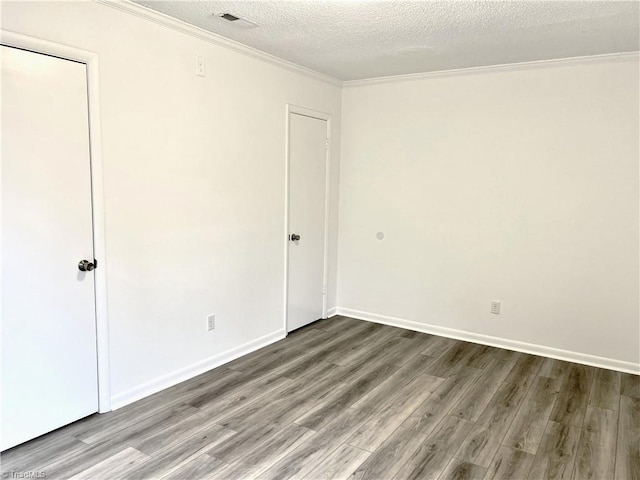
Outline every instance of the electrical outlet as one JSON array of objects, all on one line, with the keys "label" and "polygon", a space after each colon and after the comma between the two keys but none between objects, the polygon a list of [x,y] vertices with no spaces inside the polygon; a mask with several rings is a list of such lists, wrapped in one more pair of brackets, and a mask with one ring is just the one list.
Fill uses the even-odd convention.
[{"label": "electrical outlet", "polygon": [[215,314],[212,314],[207,317],[207,331],[211,331],[215,329]]},{"label": "electrical outlet", "polygon": [[200,56],[196,56],[196,75],[199,76],[205,77],[206,75],[206,69],[205,62],[204,58]]},{"label": "electrical outlet", "polygon": [[501,313],[500,312],[501,302],[495,300],[491,302],[491,307],[490,312],[497,315]]}]

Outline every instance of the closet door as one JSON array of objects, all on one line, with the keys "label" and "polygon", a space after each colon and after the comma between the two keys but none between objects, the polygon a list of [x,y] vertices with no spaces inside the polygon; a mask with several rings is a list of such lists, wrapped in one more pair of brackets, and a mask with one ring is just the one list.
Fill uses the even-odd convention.
[{"label": "closet door", "polygon": [[4,450],[98,411],[96,341],[90,159],[86,65],[2,45],[2,140],[1,175],[2,361],[1,446]]}]

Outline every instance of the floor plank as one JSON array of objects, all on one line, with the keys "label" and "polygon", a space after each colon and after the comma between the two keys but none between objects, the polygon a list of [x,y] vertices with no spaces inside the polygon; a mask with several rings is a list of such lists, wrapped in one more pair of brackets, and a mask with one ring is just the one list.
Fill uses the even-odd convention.
[{"label": "floor plank", "polygon": [[537,454],[535,458],[528,478],[532,480],[547,479],[571,479],[573,472],[576,454],[581,428],[564,423],[558,423],[550,421]]},{"label": "floor plank", "polygon": [[484,368],[493,359],[491,354],[487,354],[491,348],[482,345],[466,342],[454,342],[437,361],[432,364],[430,369],[427,373],[434,376],[444,377],[456,372],[458,368],[472,366],[476,368]]},{"label": "floor plank", "polygon": [[382,348],[395,337],[404,338],[395,331],[395,329],[390,328],[375,331],[366,338],[366,342],[352,342],[345,344],[347,348],[343,348],[338,352],[332,351],[329,353],[335,357],[327,360],[339,365],[351,365],[359,363],[366,357],[370,356],[372,352]]},{"label": "floor plank", "polygon": [[425,434],[405,429],[399,428],[391,434],[379,448],[367,458],[367,460],[354,471],[348,478],[353,480],[358,479],[388,479],[393,477],[405,464],[426,438]]},{"label": "floor plank", "polygon": [[504,380],[512,369],[514,364],[510,362],[495,359],[487,366],[487,372],[478,378],[461,399],[456,403],[451,411],[451,414],[467,420],[476,421],[487,406]]},{"label": "floor plank", "polygon": [[290,479],[301,479],[308,475],[320,462],[324,460],[343,443],[367,419],[370,414],[364,410],[348,409],[320,432],[319,432],[271,467],[264,473],[258,477],[262,480],[273,480],[285,478]]},{"label": "floor plank", "polygon": [[348,384],[344,389],[336,390],[337,395],[330,395],[320,404],[306,413],[295,421],[297,423],[313,430],[319,430],[336,418],[347,408],[348,408],[390,377],[398,369],[384,364],[376,367],[366,374],[359,378],[352,384]]},{"label": "floor plank", "polygon": [[227,466],[227,464],[206,454],[201,454],[182,465],[181,468],[175,470],[162,477],[162,480],[214,480]]},{"label": "floor plank", "polygon": [[460,343],[466,344],[468,342],[460,342],[454,339],[449,338],[445,337],[436,337],[436,339],[429,342],[429,343],[421,353],[427,356],[439,357],[446,353],[449,349]]},{"label": "floor plank", "polygon": [[520,358],[496,393],[492,401],[482,413],[478,419],[469,435],[465,438],[456,454],[457,457],[486,468],[490,465],[491,461],[498,450],[502,442],[529,390],[535,381],[537,372],[542,364],[542,358],[528,355]]},{"label": "floor plank", "polygon": [[621,395],[634,398],[640,398],[640,376],[626,373],[621,374]]},{"label": "floor plank", "polygon": [[149,460],[151,457],[131,447],[128,447],[122,451],[71,477],[70,480],[82,480],[100,478],[104,478],[117,479],[126,478],[128,471],[136,467],[136,466]]},{"label": "floor plank", "polygon": [[551,415],[552,422],[564,423],[580,427],[581,428],[589,401],[590,394],[593,377],[593,368],[575,364],[570,367],[569,372],[561,388],[560,394],[557,400]]},{"label": "floor plank", "polygon": [[430,433],[436,426],[448,413],[456,402],[462,397],[481,371],[477,369],[466,368],[447,378],[414,412],[411,416],[406,419],[402,426],[409,429],[419,431],[426,434]]},{"label": "floor plank", "polygon": [[520,408],[502,443],[504,445],[535,455],[543,436],[558,394],[561,381],[557,378],[537,377],[523,404]]},{"label": "floor plank", "polygon": [[294,424],[289,424],[272,437],[251,452],[239,458],[236,462],[220,473],[218,478],[223,479],[233,480],[241,478],[254,478],[265,470],[274,463],[281,459],[314,434],[315,432],[304,427]]},{"label": "floor plank", "polygon": [[614,478],[618,417],[618,412],[611,410],[589,406],[588,408],[577,453],[576,462],[573,476],[575,480],[594,480]]},{"label": "floor plank", "polygon": [[327,368],[315,376],[311,382],[306,377],[299,379],[288,385],[283,389],[271,394],[268,402],[253,402],[240,409],[228,416],[223,417],[219,422],[223,426],[240,432],[241,434],[248,429],[254,429],[260,425],[277,422],[284,424],[292,421],[304,412],[318,404],[332,394],[335,389],[345,389],[347,384],[337,383],[334,377],[334,366],[326,363]]},{"label": "floor plank", "polygon": [[171,444],[161,450],[150,460],[141,464],[137,468],[130,470],[127,474],[127,480],[138,480],[156,478],[172,474],[178,469],[203,453],[228,437],[235,433],[226,429],[212,428],[207,430],[200,430],[199,433],[180,442]]},{"label": "floor plank", "polygon": [[503,480],[526,479],[536,456],[526,452],[508,447],[503,446],[498,450],[486,472],[484,480]]},{"label": "floor plank", "polygon": [[410,363],[400,368],[375,388],[353,404],[353,408],[368,410],[372,412],[380,410],[394,402],[402,389],[413,381],[422,374],[426,365],[428,365],[432,359],[422,355],[417,355]]},{"label": "floor plank", "polygon": [[410,414],[427,398],[431,395],[443,379],[426,375],[420,375],[404,388],[398,390],[398,395],[394,397],[395,401],[385,405],[360,427],[346,442],[350,445],[371,452],[375,451],[393,431],[397,429]]},{"label": "floor plank", "polygon": [[564,379],[568,372],[568,366],[573,365],[563,361],[551,358],[545,358],[538,375],[549,378]]},{"label": "floor plank", "polygon": [[626,396],[620,396],[620,402],[619,421],[618,426],[615,471],[615,476],[616,480],[630,479],[636,480],[640,480],[640,399]]},{"label": "floor plank", "polygon": [[343,480],[348,478],[350,474],[356,470],[369,456],[370,452],[348,445],[343,444],[329,457],[324,460],[305,477],[305,480]]},{"label": "floor plank", "polygon": [[412,456],[405,463],[394,478],[398,479],[415,479],[438,478],[452,459],[459,444],[467,435],[473,426],[472,422],[455,417],[447,416],[421,444]]},{"label": "floor plank", "polygon": [[454,458],[447,466],[438,479],[439,480],[482,480],[485,475],[486,469],[477,465]]},{"label": "floor plank", "polygon": [[82,451],[73,451],[65,450],[58,452],[58,456],[46,465],[29,465],[28,470],[36,470],[45,471],[47,478],[67,478],[87,469],[96,464],[112,456],[142,438],[155,435],[166,427],[171,419],[179,421],[193,414],[197,410],[192,407],[184,405],[180,405],[164,411],[160,414],[147,418],[139,422],[133,422],[130,427],[118,430],[108,438],[93,445],[87,445]]},{"label": "floor plank", "polygon": [[603,408],[617,411],[619,407],[619,399],[621,392],[621,376],[620,372],[602,369],[598,369],[596,373],[593,387],[589,401],[589,405],[600,408]]}]

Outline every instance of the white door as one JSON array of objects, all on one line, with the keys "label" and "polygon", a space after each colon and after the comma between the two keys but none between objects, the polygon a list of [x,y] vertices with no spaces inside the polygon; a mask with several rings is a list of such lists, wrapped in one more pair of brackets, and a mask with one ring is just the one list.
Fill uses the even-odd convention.
[{"label": "white door", "polygon": [[8,47],[2,46],[1,179],[2,350],[1,449],[6,449],[91,414],[98,409],[94,274],[90,271],[79,271],[79,260],[93,261],[92,216],[86,68],[84,64]]},{"label": "white door", "polygon": [[327,149],[327,121],[298,114],[290,113],[289,129],[289,248],[287,326],[289,332],[323,317],[323,309],[325,234],[326,159]]}]

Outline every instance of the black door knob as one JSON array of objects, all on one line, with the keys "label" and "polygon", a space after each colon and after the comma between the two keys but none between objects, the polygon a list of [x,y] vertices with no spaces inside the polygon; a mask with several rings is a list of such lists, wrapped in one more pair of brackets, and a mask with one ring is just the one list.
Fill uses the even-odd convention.
[{"label": "black door knob", "polygon": [[78,264],[78,269],[81,271],[91,271],[95,269],[96,268],[96,264],[88,261],[89,260],[81,260]]},{"label": "black door knob", "polygon": [[297,234],[291,234],[290,239],[292,241],[299,241],[301,237]]}]

